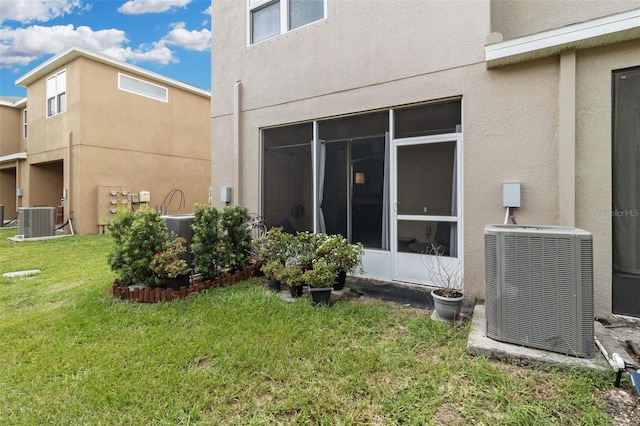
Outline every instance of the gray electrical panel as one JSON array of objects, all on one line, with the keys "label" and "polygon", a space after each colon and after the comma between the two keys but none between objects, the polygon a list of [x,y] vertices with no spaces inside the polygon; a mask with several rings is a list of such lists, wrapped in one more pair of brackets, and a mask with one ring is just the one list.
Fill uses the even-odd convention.
[{"label": "gray electrical panel", "polygon": [[502,225],[487,225],[484,231],[485,257],[485,303],[487,336],[495,340],[582,357],[592,357],[594,352],[594,319],[592,235],[586,231],[569,227]]}]

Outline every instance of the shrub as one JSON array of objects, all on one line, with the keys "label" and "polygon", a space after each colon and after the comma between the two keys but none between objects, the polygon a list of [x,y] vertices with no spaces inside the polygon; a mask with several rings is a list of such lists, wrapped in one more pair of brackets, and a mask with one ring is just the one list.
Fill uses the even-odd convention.
[{"label": "shrub", "polygon": [[154,274],[159,278],[159,282],[162,286],[165,278],[175,278],[180,275],[185,275],[189,272],[187,262],[183,258],[187,251],[185,244],[186,240],[182,237],[177,237],[172,240],[163,241],[162,246],[162,251],[155,253],[149,265]]},{"label": "shrub", "polygon": [[196,204],[194,208],[194,222],[192,226],[194,232],[191,246],[191,250],[194,255],[194,267],[196,272],[201,274],[203,278],[209,280],[214,278],[220,274],[222,266],[221,260],[224,249],[220,227],[220,213],[215,207],[200,204]]},{"label": "shrub", "polygon": [[153,285],[155,275],[149,265],[155,253],[162,251],[162,243],[167,239],[167,228],[159,214],[154,210],[143,207],[134,212],[122,209],[117,214],[108,228],[115,243],[115,248],[108,258],[108,263],[112,270],[118,273],[118,283],[122,285],[143,284]]},{"label": "shrub", "polygon": [[251,251],[251,234],[249,224],[251,217],[247,208],[239,206],[226,206],[220,215],[222,236],[221,241],[224,248],[221,253],[222,257],[220,260],[222,267],[227,268],[231,271],[241,270],[247,264]]}]

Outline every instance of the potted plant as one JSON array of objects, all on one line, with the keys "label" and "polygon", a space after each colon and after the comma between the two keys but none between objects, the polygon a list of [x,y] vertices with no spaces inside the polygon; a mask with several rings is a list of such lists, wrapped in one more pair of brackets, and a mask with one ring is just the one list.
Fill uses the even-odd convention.
[{"label": "potted plant", "polygon": [[281,273],[284,266],[280,259],[272,259],[262,265],[261,270],[265,274],[267,281],[267,285],[270,290],[278,292],[281,288],[281,281],[277,278]]},{"label": "potted plant", "polygon": [[183,258],[187,251],[185,246],[186,240],[182,237],[178,237],[172,240],[165,240],[162,244],[162,250],[155,254],[149,264],[149,266],[157,278],[159,285],[177,290],[180,286],[189,286],[189,269],[186,260]]},{"label": "potted plant", "polygon": [[316,256],[328,258],[326,259],[335,266],[337,273],[335,284],[333,286],[335,290],[340,290],[344,287],[346,275],[357,271],[361,264],[364,248],[361,243],[349,244],[346,238],[341,235],[329,235],[321,242],[316,251]]},{"label": "potted plant", "polygon": [[276,276],[275,276],[279,281],[284,282],[290,287],[290,293],[293,298],[298,298],[302,296],[302,293],[304,281],[303,271],[300,265],[293,261],[289,261],[284,266]]},{"label": "potted plant", "polygon": [[319,257],[313,260],[311,269],[304,272],[303,276],[305,281],[310,287],[310,291],[312,298],[315,303],[328,305],[335,281],[337,272],[336,267],[329,258]]},{"label": "potted plant", "polygon": [[428,273],[432,281],[438,288],[431,291],[431,295],[434,301],[434,307],[438,317],[446,321],[451,322],[456,321],[461,310],[464,297],[463,290],[463,279],[461,266],[459,262],[449,262],[449,257],[444,256],[443,251],[439,250],[435,244],[432,244],[432,255],[427,257],[427,267]]}]

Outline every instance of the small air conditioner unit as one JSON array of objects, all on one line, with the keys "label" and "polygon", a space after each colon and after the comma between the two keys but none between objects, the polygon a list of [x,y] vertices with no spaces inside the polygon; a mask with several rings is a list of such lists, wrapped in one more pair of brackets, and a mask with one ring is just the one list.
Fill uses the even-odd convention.
[{"label": "small air conditioner unit", "polygon": [[592,235],[586,231],[569,227],[545,226],[487,225],[484,231],[485,257],[485,303],[487,336],[495,340],[582,357],[592,357],[594,352],[593,261],[592,248]]},{"label": "small air conditioner unit", "polygon": [[184,215],[167,215],[162,217],[167,227],[168,232],[173,235],[185,238],[186,242],[185,244],[187,251],[185,258],[188,265],[192,265],[194,258],[190,248],[192,241],[194,232],[193,231],[192,226],[195,220],[195,215],[186,214]]},{"label": "small air conditioner unit", "polygon": [[18,211],[18,234],[24,236],[24,238],[30,238],[52,236],[55,234],[55,207],[21,207]]}]

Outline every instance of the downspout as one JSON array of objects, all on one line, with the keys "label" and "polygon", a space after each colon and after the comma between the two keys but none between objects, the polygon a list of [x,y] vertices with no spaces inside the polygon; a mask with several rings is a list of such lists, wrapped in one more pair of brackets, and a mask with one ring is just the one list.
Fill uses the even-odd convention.
[{"label": "downspout", "polygon": [[72,156],[73,136],[73,132],[69,130],[68,135],[67,160],[67,185],[66,198],[64,201],[63,224],[65,219],[70,221],[73,212],[72,207],[73,182],[72,175]]},{"label": "downspout", "polygon": [[241,130],[241,81],[237,81],[234,85],[233,100],[233,161],[235,172],[233,176],[233,187],[236,195],[232,194],[232,201],[235,200],[235,205],[241,205],[241,194],[242,156],[241,141],[242,137]]},{"label": "downspout", "polygon": [[559,206],[559,219],[560,225],[575,226],[576,184],[575,186],[576,166],[575,160],[576,156],[576,50],[564,50],[560,55],[559,96],[559,135],[558,158]]}]

